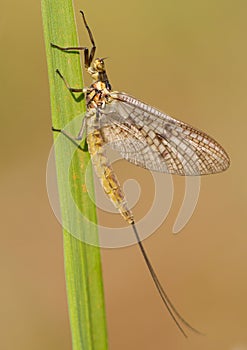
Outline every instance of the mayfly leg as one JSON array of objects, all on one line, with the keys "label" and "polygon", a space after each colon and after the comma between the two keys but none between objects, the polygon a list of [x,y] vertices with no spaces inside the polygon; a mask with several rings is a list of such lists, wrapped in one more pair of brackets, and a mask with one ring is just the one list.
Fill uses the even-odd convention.
[{"label": "mayfly leg", "polygon": [[84,62],[85,68],[91,67],[90,66],[93,60],[95,54],[96,48],[95,42],[91,31],[86,21],[83,11],[80,11],[81,15],[82,15],[83,21],[89,36],[92,46],[92,47],[89,54],[89,49],[86,47],[80,47],[82,46],[76,47],[62,47],[55,44],[51,43],[51,46],[58,49],[62,51],[84,51]]},{"label": "mayfly leg", "polygon": [[85,52],[84,50],[85,67],[88,68],[91,64],[93,60],[95,54],[96,48],[95,42],[91,31],[88,25],[84,15],[83,11],[80,11],[81,14],[84,22],[84,24],[88,33],[92,46],[91,51],[90,49],[90,54],[89,56],[87,51],[87,60],[86,57]]},{"label": "mayfly leg", "polygon": [[84,143],[84,146],[82,146],[76,142],[77,138],[75,138],[67,133],[67,132],[61,129],[59,129],[52,127],[52,131],[54,132],[58,132],[61,133],[75,145],[79,150],[83,151],[87,151],[87,146],[86,148]]},{"label": "mayfly leg", "polygon": [[[78,144],[74,140],[79,141],[83,139],[83,135],[85,131],[85,116],[82,121],[82,125],[79,132],[77,137],[73,137],[66,133],[65,131],[58,129],[52,127],[52,130],[58,132],[62,132],[67,138],[71,140],[78,146]],[[70,86],[64,77],[58,69],[56,69],[56,72],[60,77],[63,81],[67,89],[71,92],[80,92],[85,93],[87,92],[87,88],[84,89],[80,88],[74,88],[70,87]],[[86,147],[83,147],[83,151],[84,149]]]},{"label": "mayfly leg", "polygon": [[77,141],[81,141],[83,138],[83,137],[85,130],[86,125],[85,120],[85,116],[82,121],[82,125],[81,128],[77,137],[74,137],[65,131],[66,130],[59,129],[52,127],[52,131],[61,133],[68,139],[80,150],[84,152],[89,150],[88,149],[86,139],[84,139],[83,145],[78,144]]},{"label": "mayfly leg", "polygon": [[85,89],[79,88],[74,88],[70,86],[64,77],[58,69],[56,69],[56,72],[60,77],[63,81],[65,85],[70,92],[85,92]]}]

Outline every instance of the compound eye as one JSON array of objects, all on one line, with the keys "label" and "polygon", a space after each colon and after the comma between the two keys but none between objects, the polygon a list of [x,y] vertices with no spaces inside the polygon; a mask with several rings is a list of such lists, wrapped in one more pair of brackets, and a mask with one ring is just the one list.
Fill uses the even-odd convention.
[{"label": "compound eye", "polygon": [[98,70],[100,70],[100,71],[104,69],[104,61],[100,60],[97,65]]}]

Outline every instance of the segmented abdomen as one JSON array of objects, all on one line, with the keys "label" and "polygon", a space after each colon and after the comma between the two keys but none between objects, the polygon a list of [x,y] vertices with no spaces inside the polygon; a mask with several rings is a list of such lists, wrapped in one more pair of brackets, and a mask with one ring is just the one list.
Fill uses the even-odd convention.
[{"label": "segmented abdomen", "polygon": [[126,221],[131,225],[134,221],[132,212],[128,209],[124,194],[121,188],[117,178],[113,171],[113,170],[107,159],[103,145],[104,143],[100,130],[96,130],[91,133],[87,135],[87,139],[88,147],[93,165],[94,165],[95,171],[101,182],[103,188],[108,197],[110,198],[114,205],[119,211]]}]

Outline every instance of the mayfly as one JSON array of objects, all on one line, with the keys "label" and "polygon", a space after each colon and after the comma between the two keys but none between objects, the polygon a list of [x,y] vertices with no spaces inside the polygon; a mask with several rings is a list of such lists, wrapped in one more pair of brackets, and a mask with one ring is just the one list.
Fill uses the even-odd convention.
[{"label": "mayfly", "polygon": [[[200,175],[217,173],[226,170],[230,163],[229,157],[222,147],[212,138],[203,132],[196,129],[163,113],[156,109],[122,92],[112,91],[105,67],[105,58],[94,58],[96,49],[94,38],[85,18],[84,13],[80,11],[92,45],[90,50],[86,47],[63,47],[53,44],[51,46],[63,51],[84,51],[84,62],[85,68],[94,81],[88,89],[72,88],[58,69],[56,71],[63,81],[70,92],[75,93],[85,93],[87,109],[77,140],[82,140],[85,133],[92,162],[105,192],[124,218],[132,227],[142,254],[158,292],[164,304],[180,331],[187,337],[187,335],[181,325],[182,324],[196,333],[200,333],[185,320],[174,307],[164,290],[152,266],[138,234],[135,224],[133,213],[128,207],[125,197],[106,155],[106,146],[109,145],[128,161],[144,168],[156,171],[180,175]],[[65,131],[53,128],[53,130],[64,133],[67,137],[71,138]]]}]

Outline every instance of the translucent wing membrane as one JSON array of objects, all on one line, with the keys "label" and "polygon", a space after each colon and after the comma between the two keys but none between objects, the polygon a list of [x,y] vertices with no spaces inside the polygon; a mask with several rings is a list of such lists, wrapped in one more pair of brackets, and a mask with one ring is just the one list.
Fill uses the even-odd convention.
[{"label": "translucent wing membrane", "polygon": [[113,101],[106,105],[104,109],[100,110],[99,121],[101,132],[105,142],[109,144],[114,149],[120,152],[123,158],[139,166],[156,171],[182,175],[200,175],[216,173],[226,170],[230,163],[229,158],[225,151],[216,141],[206,134],[182,122],[172,118],[164,114],[158,110],[135,99],[123,93],[112,92]]}]

